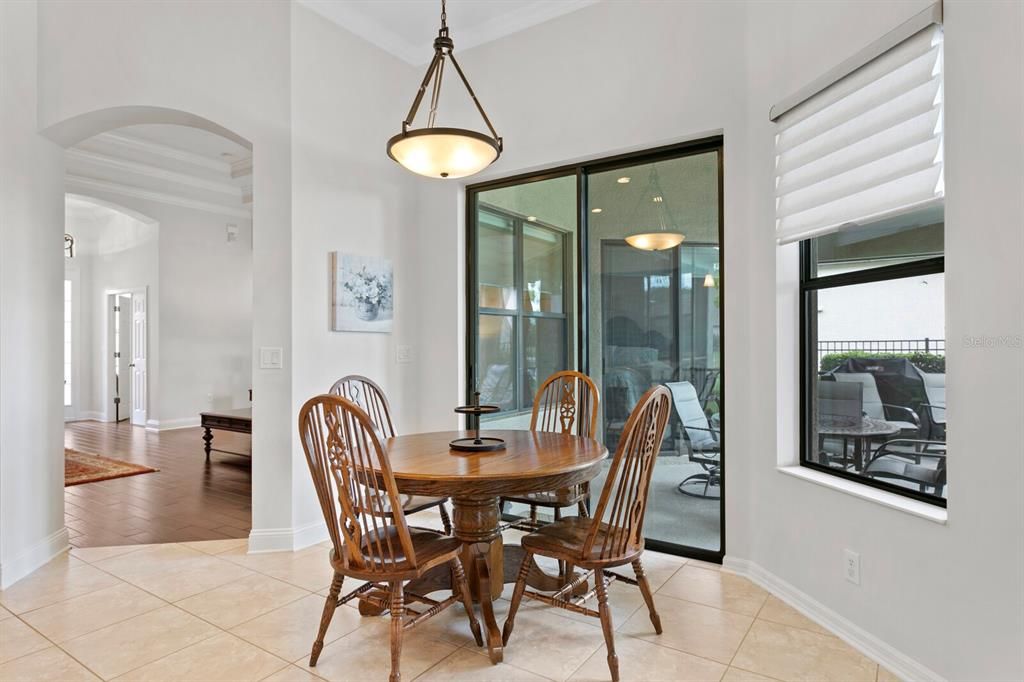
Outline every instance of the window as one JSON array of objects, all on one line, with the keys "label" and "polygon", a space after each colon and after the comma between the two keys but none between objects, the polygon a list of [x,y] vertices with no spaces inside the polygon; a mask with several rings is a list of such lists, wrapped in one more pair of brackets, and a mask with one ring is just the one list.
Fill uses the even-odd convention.
[{"label": "window", "polygon": [[852,58],[858,65],[823,79],[831,83],[805,97],[802,93],[780,106],[776,139],[776,235],[780,244],[799,242],[801,313],[801,464],[945,507],[946,492],[944,275],[943,34],[933,11],[928,9]]},{"label": "window", "polygon": [[801,242],[801,280],[803,344],[802,400],[803,430],[802,464],[942,506],[946,506],[944,276],[942,223],[915,226],[910,216],[905,227],[869,227]]},{"label": "window", "polygon": [[64,342],[63,346],[64,358],[64,406],[68,407],[72,405],[72,294],[72,280],[64,280],[64,316],[63,320]]},{"label": "window", "polygon": [[532,411],[533,397],[541,382],[553,372],[575,366],[574,331],[568,324],[574,308],[573,249],[576,224],[574,175],[550,180],[518,184],[474,194],[476,246],[472,267],[476,274],[475,323],[472,330],[474,383],[484,403],[497,404],[503,410],[491,419],[522,421],[522,414]]}]

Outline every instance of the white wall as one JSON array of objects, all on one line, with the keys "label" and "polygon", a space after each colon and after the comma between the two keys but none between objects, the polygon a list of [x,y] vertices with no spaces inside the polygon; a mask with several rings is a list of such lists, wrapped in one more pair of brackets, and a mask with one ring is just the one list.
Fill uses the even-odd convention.
[{"label": "white wall", "polygon": [[[390,397],[398,431],[417,431],[419,396],[414,363],[397,364],[397,344],[412,345],[414,362],[421,309],[431,306],[417,291],[420,257],[410,243],[418,181],[385,156],[383,143],[399,128],[405,99],[413,90],[418,71],[329,22],[301,5],[292,5],[292,145],[293,305],[294,392],[290,414],[293,420],[307,398],[327,391],[336,379],[351,373],[363,374],[380,383]],[[387,257],[393,262],[395,287],[394,332],[389,334],[329,331],[328,253],[332,251]],[[319,522],[321,512],[310,487],[308,495],[296,497],[296,518],[299,525]],[[307,481],[310,475],[297,440],[293,449],[296,481]]]},{"label": "white wall", "polygon": [[0,588],[9,585],[67,546],[67,534],[63,524],[63,386],[63,155],[59,147],[37,135],[36,7],[33,3],[0,3]]}]

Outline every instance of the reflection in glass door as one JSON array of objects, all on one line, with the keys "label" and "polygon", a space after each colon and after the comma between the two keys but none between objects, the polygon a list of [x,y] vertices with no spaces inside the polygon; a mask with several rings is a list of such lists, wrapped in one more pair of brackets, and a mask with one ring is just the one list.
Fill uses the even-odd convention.
[{"label": "reflection in glass door", "polygon": [[[721,556],[722,465],[721,318],[719,152],[715,150],[588,174],[586,198],[590,212],[587,232],[589,313],[589,373],[602,389],[602,435],[610,451],[616,447],[627,417],[645,391],[658,383],[670,387],[675,408],[654,469],[645,521],[645,535],[652,543],[690,549],[691,554]],[[677,245],[661,250],[638,249],[625,240],[629,235],[661,231],[681,232],[686,238]],[[594,482],[594,490],[603,485],[603,478]]]},{"label": "reflection in glass door", "polygon": [[[534,392],[547,375],[561,369],[578,369],[590,375],[601,391],[599,438],[613,453],[629,414],[647,388],[665,384],[673,394],[674,411],[654,469],[644,528],[649,547],[720,562],[723,555],[723,427],[721,228],[721,138],[715,138],[673,148],[563,168],[549,173],[484,183],[468,187],[467,276],[467,399],[478,389],[484,402],[500,404],[503,411],[486,419],[488,428],[528,428]],[[592,482],[591,511],[604,482],[604,474]],[[527,511],[512,504],[504,510],[513,517]]]}]

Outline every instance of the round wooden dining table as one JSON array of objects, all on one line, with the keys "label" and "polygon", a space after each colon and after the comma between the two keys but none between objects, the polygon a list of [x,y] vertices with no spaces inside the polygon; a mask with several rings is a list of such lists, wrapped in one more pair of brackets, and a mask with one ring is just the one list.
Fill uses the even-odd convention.
[{"label": "round wooden dining table", "polygon": [[[456,451],[449,448],[449,441],[469,436],[469,432],[453,431],[403,435],[386,440],[390,463],[399,491],[405,494],[451,497],[453,505],[453,532],[464,544],[463,561],[474,597],[480,604],[490,659],[496,663],[502,661],[502,635],[495,618],[492,602],[501,595],[504,584],[515,580],[515,568],[523,556],[518,545],[505,546],[502,541],[499,499],[503,496],[560,489],[591,480],[599,474],[608,449],[594,439],[564,434],[518,430],[487,430],[485,436],[504,439],[505,449],[477,452]],[[450,586],[449,571],[442,567],[409,584],[406,589],[418,595]],[[531,571],[531,583],[540,589],[556,590],[564,581],[536,570]]]}]

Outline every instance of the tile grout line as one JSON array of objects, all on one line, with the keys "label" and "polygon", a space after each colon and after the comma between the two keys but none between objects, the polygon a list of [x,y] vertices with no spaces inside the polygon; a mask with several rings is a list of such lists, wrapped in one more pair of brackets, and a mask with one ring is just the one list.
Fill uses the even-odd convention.
[{"label": "tile grout line", "polygon": [[[73,660],[98,679],[104,679],[101,675],[69,652],[65,650],[62,646],[28,623],[15,614],[14,617],[23,623],[27,627],[35,632],[46,641]],[[41,649],[34,652],[12,659],[12,661],[19,660],[28,656],[41,653],[47,649]]]},{"label": "tile grout line", "polygon": [[766,591],[766,597],[753,616],[750,623],[747,628],[742,639],[733,653],[728,664],[729,667],[732,667],[732,663],[735,659],[736,656],[741,649],[754,624],[757,620],[760,613],[763,609],[768,599],[769,592]]}]

